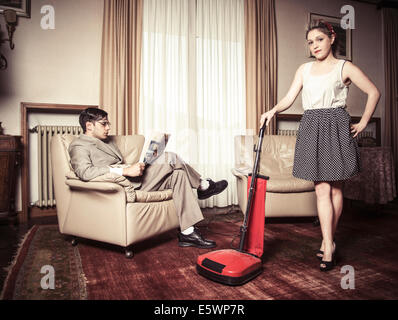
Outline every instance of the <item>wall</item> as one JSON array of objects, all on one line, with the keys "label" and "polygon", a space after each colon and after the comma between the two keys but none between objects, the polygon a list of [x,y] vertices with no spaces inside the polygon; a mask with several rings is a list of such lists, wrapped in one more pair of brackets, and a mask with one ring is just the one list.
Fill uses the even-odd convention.
[{"label": "wall", "polygon": [[[21,135],[20,120],[20,102],[98,105],[99,99],[99,85],[103,6],[103,0],[31,0],[31,19],[19,18],[17,28],[14,35],[15,49],[11,51],[6,45],[2,44],[1,51],[8,59],[8,69],[0,72],[0,118],[6,134]],[[40,11],[43,5],[52,5],[55,10],[55,30],[42,30],[40,22],[44,15]],[[40,117],[33,117],[34,122],[30,127],[36,124],[45,124],[48,118],[44,115]],[[4,37],[5,27],[3,17],[0,16],[1,29]],[[17,210],[21,209],[20,191],[17,195]],[[69,120],[76,124],[75,118]],[[20,183],[19,179],[18,190],[20,189]]]},{"label": "wall", "polygon": [[[380,10],[376,10],[376,6],[368,4],[345,0],[276,0],[277,37],[278,45],[278,101],[283,98],[289,89],[297,68],[303,63],[313,60],[305,56],[305,49],[306,45],[305,36],[309,12],[336,17],[342,17],[340,10],[343,5],[352,5],[355,10],[355,28],[352,32],[352,62],[360,68],[375,84],[381,92],[382,96],[374,116],[384,118],[384,112],[384,67],[382,47],[382,18]],[[350,87],[347,103],[349,113],[353,116],[362,116],[366,104],[367,96],[358,88],[353,83]],[[285,113],[301,114],[303,112],[301,104],[301,93],[292,106]]]},{"label": "wall", "polygon": [[[67,104],[98,104],[99,94],[99,83],[103,0],[32,0],[31,19],[19,18],[17,29],[14,35],[15,49],[11,51],[4,44],[1,48],[8,61],[8,69],[0,72],[0,118],[7,134],[20,134],[20,102],[58,103]],[[42,30],[40,23],[43,14],[39,11],[43,5],[52,5],[55,10],[55,30]],[[6,30],[1,17],[2,30]]]}]

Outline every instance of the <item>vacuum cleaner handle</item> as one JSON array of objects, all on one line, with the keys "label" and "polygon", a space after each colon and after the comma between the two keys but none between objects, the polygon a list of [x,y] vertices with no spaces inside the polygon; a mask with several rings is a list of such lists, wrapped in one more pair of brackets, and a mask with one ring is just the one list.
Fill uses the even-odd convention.
[{"label": "vacuum cleaner handle", "polygon": [[243,251],[246,236],[248,220],[250,215],[252,205],[255,192],[256,181],[258,176],[258,168],[261,151],[262,145],[266,124],[265,121],[260,130],[259,135],[259,140],[257,146],[255,150],[256,152],[256,156],[252,173],[252,178],[250,186],[247,204],[243,225],[241,228],[241,236],[239,248],[239,251]]},{"label": "vacuum cleaner handle", "polygon": [[261,128],[260,127],[259,136],[261,139],[264,135],[265,130],[266,126],[266,122],[265,120]]}]

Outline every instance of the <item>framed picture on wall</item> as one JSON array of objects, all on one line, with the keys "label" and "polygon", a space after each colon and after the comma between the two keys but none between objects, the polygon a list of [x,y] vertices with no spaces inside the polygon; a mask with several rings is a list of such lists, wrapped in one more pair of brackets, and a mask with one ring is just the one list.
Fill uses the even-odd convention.
[{"label": "framed picture on wall", "polygon": [[[309,27],[316,25],[320,22],[326,22],[330,24],[333,28],[336,33],[336,36],[338,40],[338,45],[336,51],[336,58],[352,61],[352,30],[349,28],[345,30],[341,26],[340,22],[342,18],[323,15],[313,13],[309,13],[308,22]],[[307,57],[313,58],[308,47],[307,45]]]},{"label": "framed picture on wall", "polygon": [[32,0],[0,0],[0,14],[5,10],[10,9],[14,10],[18,16],[30,18],[30,1]]}]

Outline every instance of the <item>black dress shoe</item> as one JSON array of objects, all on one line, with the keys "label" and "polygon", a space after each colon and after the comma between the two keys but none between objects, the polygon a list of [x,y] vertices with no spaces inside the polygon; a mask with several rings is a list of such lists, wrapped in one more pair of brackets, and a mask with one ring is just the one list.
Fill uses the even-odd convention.
[{"label": "black dress shoe", "polygon": [[228,183],[226,180],[222,180],[217,182],[215,182],[208,178],[209,186],[206,190],[197,189],[198,199],[203,200],[220,193],[226,189],[228,185]]},{"label": "black dress shoe", "polygon": [[181,247],[192,247],[203,248],[212,248],[216,246],[216,242],[212,240],[204,239],[200,233],[195,227],[194,230],[191,234],[187,235],[181,234],[183,233],[178,233],[178,237],[179,243],[177,244]]}]

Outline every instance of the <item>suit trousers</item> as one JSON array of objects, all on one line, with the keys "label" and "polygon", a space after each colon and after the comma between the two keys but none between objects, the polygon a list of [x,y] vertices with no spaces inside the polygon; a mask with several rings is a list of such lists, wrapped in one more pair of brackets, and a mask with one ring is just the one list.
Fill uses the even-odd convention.
[{"label": "suit trousers", "polygon": [[146,166],[143,176],[140,190],[148,192],[155,191],[159,191],[171,189],[173,193],[173,199],[179,221],[181,231],[182,231],[194,225],[203,219],[203,215],[198,203],[197,197],[195,195],[193,189],[199,189],[201,178],[200,174],[182,160],[177,154],[170,152],[165,152],[153,164]]}]

